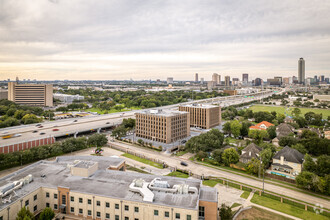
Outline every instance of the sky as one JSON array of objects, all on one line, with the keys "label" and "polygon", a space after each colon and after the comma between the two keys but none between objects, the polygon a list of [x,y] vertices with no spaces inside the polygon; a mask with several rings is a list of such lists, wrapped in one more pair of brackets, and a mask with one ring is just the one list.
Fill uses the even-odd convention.
[{"label": "sky", "polygon": [[330,0],[291,0],[287,1],[269,0],[143,0],[21,0],[0,0],[0,79],[13,79],[17,76],[21,79],[54,80],[124,80],[159,79],[164,80],[168,77],[174,77],[174,80],[194,80],[194,74],[197,73],[206,80],[210,80],[213,73],[219,73],[223,80],[226,75],[242,78],[242,73],[249,73],[250,80],[259,77],[265,79],[275,76],[297,76],[298,60],[302,56],[306,62],[306,76],[323,75],[330,77]]}]

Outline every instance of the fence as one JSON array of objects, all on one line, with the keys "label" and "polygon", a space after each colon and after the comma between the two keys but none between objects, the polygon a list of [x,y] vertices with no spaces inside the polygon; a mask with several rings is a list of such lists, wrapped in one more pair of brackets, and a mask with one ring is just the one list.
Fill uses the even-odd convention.
[{"label": "fence", "polygon": [[265,177],[268,177],[272,179],[275,179],[283,181],[294,184],[296,184],[296,181],[293,179],[289,179],[283,176],[281,176],[273,174],[265,173]]}]

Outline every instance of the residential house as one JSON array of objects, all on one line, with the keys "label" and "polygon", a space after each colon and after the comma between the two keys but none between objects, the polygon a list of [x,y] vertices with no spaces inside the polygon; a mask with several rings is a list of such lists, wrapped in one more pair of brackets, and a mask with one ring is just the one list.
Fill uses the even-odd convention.
[{"label": "residential house", "polygon": [[247,163],[253,158],[259,159],[260,151],[261,153],[262,148],[258,147],[256,144],[252,143],[250,144],[242,150],[242,153],[240,157],[239,161],[243,163]]},{"label": "residential house", "polygon": [[302,167],[304,156],[304,155],[295,149],[294,149],[287,146],[282,149],[282,150],[278,151],[272,159],[272,163],[270,169],[267,171],[268,173],[282,176],[293,179],[302,171]]},{"label": "residential house", "polygon": [[295,128],[289,124],[285,123],[282,123],[276,127],[276,132],[277,138],[281,139],[279,138],[286,136],[287,136],[291,134],[294,134]]},{"label": "residential house", "polygon": [[326,131],[324,133],[324,138],[326,139],[330,139],[330,130]]},{"label": "residential house", "polygon": [[288,116],[284,119],[284,123],[294,123],[295,121],[292,117]]},{"label": "residential house", "polygon": [[277,147],[281,146],[279,144],[279,140],[276,136],[272,141],[272,144],[276,146]]},{"label": "residential house", "polygon": [[303,131],[305,130],[309,130],[316,133],[318,136],[319,137],[321,137],[322,134],[321,134],[320,130],[316,128],[311,127],[309,128],[301,128],[297,130],[297,134],[300,136],[301,136]]},{"label": "residential house", "polygon": [[272,126],[273,126],[275,125],[266,121],[263,121],[255,125],[250,126],[249,129],[254,130],[268,130],[266,129]]}]

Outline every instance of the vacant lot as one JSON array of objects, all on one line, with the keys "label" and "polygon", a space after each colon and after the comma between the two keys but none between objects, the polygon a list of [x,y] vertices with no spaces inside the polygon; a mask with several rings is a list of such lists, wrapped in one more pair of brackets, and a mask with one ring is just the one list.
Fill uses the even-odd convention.
[{"label": "vacant lot", "polygon": [[268,211],[257,207],[252,207],[252,208],[241,212],[237,218],[237,220],[244,220],[242,219],[251,220],[256,220],[254,219],[263,220],[269,219],[272,220],[288,220],[291,218],[287,218],[283,216]]},{"label": "vacant lot", "polygon": [[[291,116],[293,115],[291,113],[294,108],[295,107],[285,108],[287,107],[275,106],[259,105],[255,105],[249,108],[249,109],[255,112],[261,111],[265,111],[270,112],[275,111],[278,113],[280,113]],[[330,114],[330,110],[328,109],[324,109],[306,108],[299,108],[301,111],[302,115],[303,115],[308,112],[313,112],[318,114],[322,114],[324,119],[327,119]]]}]

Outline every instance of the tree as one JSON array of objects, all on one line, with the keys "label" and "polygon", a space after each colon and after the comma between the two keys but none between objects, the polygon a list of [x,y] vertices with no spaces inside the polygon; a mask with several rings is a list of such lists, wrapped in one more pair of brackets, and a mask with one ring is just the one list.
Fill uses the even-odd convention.
[{"label": "tree", "polygon": [[227,206],[223,203],[221,206],[219,214],[221,220],[231,220],[233,216],[233,214],[231,208],[228,206]]},{"label": "tree", "polygon": [[330,155],[330,140],[328,139],[320,138],[316,137],[318,138],[303,139],[300,141],[298,142],[300,143],[305,146],[305,147],[309,153],[315,156],[319,156],[324,154],[329,155]]},{"label": "tree", "polygon": [[294,108],[292,112],[292,115],[295,117],[299,117],[300,113],[301,115],[301,110],[298,108]]},{"label": "tree", "polygon": [[259,169],[260,165],[260,160],[256,159],[257,158],[252,158],[247,164],[246,169],[248,173],[253,174],[258,174]]},{"label": "tree", "polygon": [[306,126],[307,122],[306,121],[303,117],[295,117],[294,119],[299,126],[301,128],[307,127]]},{"label": "tree", "polygon": [[316,137],[317,139],[318,135],[316,132],[309,130],[303,130],[303,131],[300,137],[303,138],[308,139]]},{"label": "tree", "polygon": [[264,138],[268,138],[268,134],[266,130],[249,130],[249,132],[248,136],[253,139],[258,143],[261,143]]},{"label": "tree", "polygon": [[53,210],[51,208],[47,207],[40,213],[39,220],[52,220],[54,218],[55,214]]},{"label": "tree", "polygon": [[23,206],[25,207],[21,208],[17,215],[16,220],[34,220],[34,216],[33,213],[30,212],[28,208],[28,207]]},{"label": "tree", "polygon": [[229,122],[227,122],[223,125],[223,129],[222,129],[225,134],[231,134],[231,122],[227,121]]},{"label": "tree", "polygon": [[211,154],[214,160],[220,164],[222,163],[222,159],[223,149],[214,149],[216,150],[212,151],[212,154]]},{"label": "tree", "polygon": [[22,119],[21,121],[25,124],[29,124],[36,123],[40,122],[42,119],[39,119],[36,115],[32,114],[26,114]]},{"label": "tree", "polygon": [[198,160],[202,160],[208,157],[208,154],[206,152],[200,151],[196,154],[197,161]]},{"label": "tree", "polygon": [[311,156],[307,154],[306,154],[304,158],[303,169],[304,171],[313,172],[316,170],[316,165]]},{"label": "tree", "polygon": [[213,150],[222,148],[224,139],[224,135],[217,129],[211,129],[211,130],[198,136],[195,136],[188,140],[185,145],[185,149],[190,152],[195,153],[200,151],[209,152],[213,151]]},{"label": "tree", "polygon": [[317,175],[322,176],[326,176],[324,175],[330,174],[330,156],[328,155],[322,155],[318,157],[316,163],[316,171]]},{"label": "tree", "polygon": [[239,156],[236,150],[232,148],[231,148],[224,150],[224,151],[222,155],[222,159],[225,165],[228,166],[231,164],[236,164],[239,160]]},{"label": "tree", "polygon": [[265,149],[264,149],[260,152],[260,156],[262,163],[262,164],[264,168],[268,168],[270,162],[271,162],[273,155],[273,153],[271,149],[269,148]]},{"label": "tree", "polygon": [[284,122],[285,116],[285,115],[280,113],[278,114],[277,115],[277,120],[279,124]]},{"label": "tree", "polygon": [[321,178],[315,174],[311,172],[306,171],[302,171],[296,178],[296,181],[297,185],[303,188],[317,192],[324,192],[326,185],[326,184],[323,178]]},{"label": "tree", "polygon": [[267,132],[269,136],[270,139],[274,139],[276,136],[276,127],[274,126],[269,126],[271,127],[267,128]]},{"label": "tree", "polygon": [[308,153],[307,149],[304,147],[305,146],[299,143],[293,145],[290,147],[297,150],[301,153],[304,154]]},{"label": "tree", "polygon": [[249,128],[252,124],[252,123],[245,121],[243,121],[242,124],[241,131],[240,131],[242,136],[244,137],[248,136]]},{"label": "tree", "polygon": [[285,137],[281,137],[279,140],[279,145],[283,147],[287,146],[291,147],[293,145],[297,144],[298,140],[297,142],[297,139],[291,136],[283,136]]},{"label": "tree", "polygon": [[123,126],[119,126],[115,128],[112,132],[111,136],[120,138],[121,137],[127,136],[126,135],[127,129]]},{"label": "tree", "polygon": [[234,136],[236,138],[240,136],[240,131],[242,127],[242,125],[236,120],[232,121],[230,124],[230,128],[231,132]]},{"label": "tree", "polygon": [[103,134],[95,134],[91,136],[90,136],[87,141],[87,144],[90,146],[100,147],[103,146],[108,143],[108,141],[107,137]]}]

